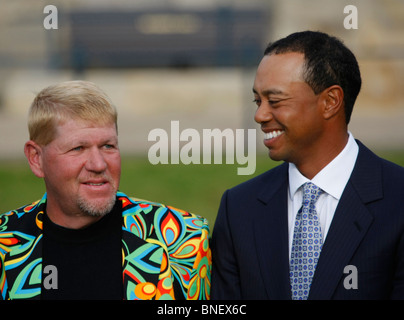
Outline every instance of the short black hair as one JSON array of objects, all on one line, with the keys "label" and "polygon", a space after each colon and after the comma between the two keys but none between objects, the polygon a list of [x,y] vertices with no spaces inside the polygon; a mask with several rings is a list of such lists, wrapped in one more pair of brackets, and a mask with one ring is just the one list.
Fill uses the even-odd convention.
[{"label": "short black hair", "polygon": [[315,31],[304,31],[293,33],[286,37],[269,44],[265,50],[264,55],[288,53],[289,52],[296,52],[303,53],[305,58],[305,64],[303,74],[303,78],[310,86],[316,95],[332,85],[339,85],[342,89],[344,93],[344,98],[346,122],[348,124],[350,120],[354,104],[361,88],[361,77],[358,63],[353,53],[337,38],[321,32]]}]

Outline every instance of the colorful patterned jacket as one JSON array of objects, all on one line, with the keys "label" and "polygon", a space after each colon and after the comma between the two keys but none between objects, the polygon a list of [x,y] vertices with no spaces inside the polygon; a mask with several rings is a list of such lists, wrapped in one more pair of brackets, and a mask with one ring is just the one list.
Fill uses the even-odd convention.
[{"label": "colorful patterned jacket", "polygon": [[[209,229],[207,220],[187,212],[157,203],[131,198],[118,191],[117,199],[122,202],[123,229],[122,238],[122,250],[124,299],[130,300],[137,299],[141,300],[152,299],[174,299],[174,287],[180,287],[185,299],[210,299],[211,254],[209,246]],[[41,295],[42,263],[42,218],[46,202],[46,193],[42,199],[22,208],[0,215],[0,299],[40,299]],[[139,238],[143,239],[143,244],[139,246]]]}]

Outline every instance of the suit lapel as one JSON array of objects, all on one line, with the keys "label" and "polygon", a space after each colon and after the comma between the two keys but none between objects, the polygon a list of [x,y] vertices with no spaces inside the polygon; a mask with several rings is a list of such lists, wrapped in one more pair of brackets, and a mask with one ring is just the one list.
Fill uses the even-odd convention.
[{"label": "suit lapel", "polygon": [[358,158],[350,179],[343,193],[337,208],[325,242],[323,247],[310,290],[310,299],[331,299],[334,292],[343,276],[343,271],[346,265],[348,265],[355,251],[360,244],[368,229],[372,223],[373,217],[365,205],[372,201],[382,198],[381,176],[381,167],[378,158],[358,141],[359,149]]},{"label": "suit lapel", "polygon": [[286,163],[273,170],[273,175],[266,177],[266,182],[257,200],[256,207],[251,211],[255,212],[254,219],[255,243],[257,250],[261,274],[266,288],[269,299],[290,299],[289,261],[288,254],[288,230],[287,207],[288,167]]},{"label": "suit lapel", "polygon": [[358,197],[351,183],[348,183],[336,211],[325,242],[320,257],[310,291],[310,299],[330,299],[342,276],[344,267],[349,264],[351,258],[367,231],[372,222],[373,218],[365,206]]}]

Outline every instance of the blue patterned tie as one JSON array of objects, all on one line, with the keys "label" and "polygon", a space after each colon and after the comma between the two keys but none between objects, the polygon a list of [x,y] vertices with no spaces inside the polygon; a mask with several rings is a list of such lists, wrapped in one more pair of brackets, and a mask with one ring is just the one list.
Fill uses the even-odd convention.
[{"label": "blue patterned tie", "polygon": [[311,182],[308,182],[303,185],[303,200],[302,207],[297,213],[294,230],[294,234],[291,252],[290,269],[290,277],[292,293],[292,299],[297,300],[307,300],[312,280],[319,257],[322,245],[322,240],[321,229],[315,207],[316,202],[323,191]]}]

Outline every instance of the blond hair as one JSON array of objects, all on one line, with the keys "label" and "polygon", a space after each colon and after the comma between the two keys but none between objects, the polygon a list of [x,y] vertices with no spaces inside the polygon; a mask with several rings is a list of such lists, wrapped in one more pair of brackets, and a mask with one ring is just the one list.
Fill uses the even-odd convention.
[{"label": "blond hair", "polygon": [[28,127],[30,139],[41,145],[47,145],[55,138],[57,126],[62,124],[66,121],[72,119],[77,119],[103,125],[110,123],[114,123],[117,129],[117,113],[115,108],[108,96],[92,82],[76,80],[63,82],[46,88],[39,92],[31,104],[28,116]]}]

